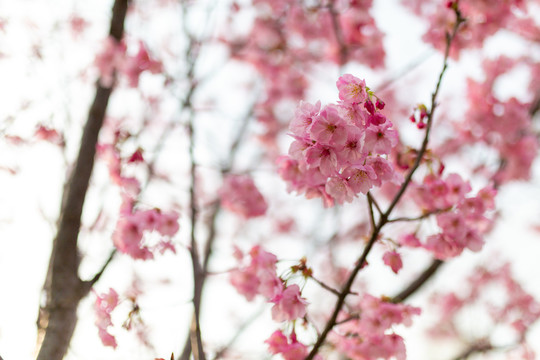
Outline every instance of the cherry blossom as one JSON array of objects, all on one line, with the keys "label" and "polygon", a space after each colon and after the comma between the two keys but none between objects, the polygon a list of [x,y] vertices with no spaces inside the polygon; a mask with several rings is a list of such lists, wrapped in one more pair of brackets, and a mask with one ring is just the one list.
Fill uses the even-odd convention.
[{"label": "cherry blossom", "polygon": [[219,192],[222,205],[229,210],[247,219],[249,218],[261,216],[265,214],[268,206],[264,198],[255,185],[254,181],[248,175],[230,175],[225,178],[222,187]]},{"label": "cherry blossom", "polygon": [[115,337],[108,332],[108,327],[113,326],[110,313],[118,306],[118,295],[115,290],[111,288],[107,293],[97,294],[96,292],[96,299],[94,305],[94,309],[96,316],[96,321],[95,323],[98,329],[98,333],[103,345],[115,348],[117,347],[117,343]]},{"label": "cherry blossom", "polygon": [[272,308],[272,319],[279,322],[284,321],[289,321],[301,318],[306,314],[306,309],[307,301],[300,296],[300,290],[298,285],[294,284],[287,287],[279,294],[274,297],[271,301],[275,304]]}]

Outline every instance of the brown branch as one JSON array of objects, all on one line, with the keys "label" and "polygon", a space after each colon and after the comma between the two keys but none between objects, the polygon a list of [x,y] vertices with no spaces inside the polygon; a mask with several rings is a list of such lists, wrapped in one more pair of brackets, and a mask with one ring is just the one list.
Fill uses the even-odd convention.
[{"label": "brown branch", "polygon": [[114,248],[109,256],[109,257],[98,272],[96,273],[92,279],[84,282],[84,284],[88,289],[84,290],[87,292],[99,281],[105,271],[108,267],[112,261],[117,252]]},{"label": "brown branch", "polygon": [[337,290],[327,285],[323,282],[319,280],[312,275],[309,277],[314,281],[321,286],[321,287],[337,296],[340,296],[340,292]]},{"label": "brown branch", "polygon": [[368,204],[368,208],[371,225],[371,228],[374,229],[376,228],[376,220],[375,220],[373,208],[374,204],[374,200],[370,193],[368,193],[367,196]]},{"label": "brown branch", "polygon": [[388,223],[397,222],[410,222],[415,221],[422,220],[429,217],[429,216],[434,215],[451,210],[451,207],[450,207],[442,209],[438,209],[424,213],[424,214],[414,217],[400,217],[388,220]]},{"label": "brown branch", "polygon": [[[40,309],[38,324],[41,334],[38,341],[42,339],[37,360],[61,360],[67,351],[77,320],[76,312],[80,301],[90,290],[78,276],[78,271],[80,262],[77,243],[81,224],[81,217],[91,175],[93,170],[96,147],[100,130],[102,126],[112,89],[103,87],[98,81],[95,97],[90,109],[83,133],[75,167],[65,190],[64,199],[59,219],[58,231],[53,243],[53,249],[51,255],[49,269],[44,287],[46,298],[46,307]],[[128,0],[116,0],[113,7],[109,35],[118,41],[123,37],[124,23],[128,5]]]},{"label": "brown branch", "polygon": [[380,217],[376,227],[373,229],[372,234],[365,248],[340,293],[333,312],[324,329],[305,360],[313,360],[329,333],[336,324],[337,318],[345,302],[346,297],[350,294],[351,287],[358,273],[366,263],[366,259],[374,244],[378,238],[382,228],[388,221],[389,216],[404,194],[410,183],[414,174],[419,166],[426,151],[429,139],[429,136],[435,110],[437,106],[437,98],[443,77],[447,69],[450,47],[459,27],[464,20],[461,16],[461,13],[456,8],[456,22],[451,34],[447,34],[443,67],[439,75],[436,86],[431,98],[431,108],[427,117],[426,130],[422,144],[415,162],[388,208]]},{"label": "brown branch", "polygon": [[437,271],[443,263],[441,260],[435,259],[420,275],[405,288],[391,299],[391,303],[400,303],[404,301],[413,294],[431,278]]}]

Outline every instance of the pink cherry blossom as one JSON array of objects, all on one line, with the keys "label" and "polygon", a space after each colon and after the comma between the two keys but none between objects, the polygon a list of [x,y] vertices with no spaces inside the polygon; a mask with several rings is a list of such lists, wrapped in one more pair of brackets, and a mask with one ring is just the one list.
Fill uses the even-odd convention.
[{"label": "pink cherry blossom", "polygon": [[336,85],[339,91],[339,97],[344,103],[349,104],[354,104],[363,103],[367,98],[367,94],[366,85],[365,81],[358,78],[350,74],[346,74],[337,79]]},{"label": "pink cherry blossom", "polygon": [[97,55],[94,63],[100,73],[100,81],[103,86],[110,87],[113,85],[113,73],[122,66],[124,59],[126,48],[125,44],[117,42],[113,37],[107,37],[104,42],[103,48],[102,52]]},{"label": "pink cherry blossom", "polygon": [[353,190],[349,185],[347,179],[339,176],[334,176],[329,179],[326,184],[325,189],[328,194],[339,203],[342,204],[346,202],[352,202],[355,196],[355,192]]},{"label": "pink cherry blossom", "polygon": [[127,57],[122,64],[121,70],[124,75],[128,78],[128,82],[131,87],[137,87],[139,82],[139,78],[142,72],[147,71],[151,72],[153,74],[161,73],[163,71],[163,67],[161,62],[151,58],[145,45],[143,42],[139,42],[139,49],[136,55],[134,56]]},{"label": "pink cherry blossom", "polygon": [[[230,276],[231,283],[239,293],[245,296],[248,301],[253,300],[256,295],[262,295],[269,301],[283,293],[283,281],[276,275],[276,267],[277,259],[275,255],[264,250],[260,246],[256,245],[249,251],[250,263],[244,266],[240,266],[231,271]],[[237,260],[241,263],[244,259],[244,255],[236,251]]]},{"label": "pink cherry blossom", "polygon": [[272,301],[275,305],[272,308],[272,319],[279,322],[285,321],[289,321],[304,317],[306,313],[306,309],[307,301],[301,297],[298,285],[294,284],[285,288],[282,293],[277,295]]},{"label": "pink cherry blossom", "polygon": [[289,126],[290,131],[295,135],[300,137],[304,137],[308,136],[308,131],[309,131],[314,118],[318,115],[320,111],[321,105],[320,101],[319,101],[313,105],[307,102],[301,101],[300,104],[296,110],[294,118],[291,122]]},{"label": "pink cherry blossom", "polygon": [[225,179],[222,187],[219,192],[222,205],[227,209],[247,219],[264,215],[266,212],[268,206],[263,196],[259,191],[250,177],[246,175],[228,175]]},{"label": "pink cherry blossom", "polygon": [[236,290],[241,294],[249,301],[253,300],[255,296],[259,294],[260,281],[258,276],[252,269],[235,269],[230,272],[230,281]]},{"label": "pink cherry blossom", "polygon": [[392,148],[396,146],[398,140],[397,137],[397,132],[391,128],[391,124],[385,123],[378,126],[371,125],[366,131],[365,144],[366,148],[377,154],[388,154]]},{"label": "pink cherry blossom", "polygon": [[403,266],[403,265],[400,254],[395,251],[388,251],[384,253],[383,258],[384,263],[391,268],[393,272],[397,274],[399,271]]},{"label": "pink cherry blossom", "polygon": [[340,115],[337,107],[331,106],[330,105],[325,107],[321,110],[319,115],[314,118],[309,131],[311,139],[321,144],[330,146],[334,148],[338,148],[344,145],[347,139],[348,127],[346,122]]},{"label": "pink cherry blossom", "polygon": [[343,176],[347,176],[348,184],[351,189],[356,193],[361,193],[366,194],[372,187],[374,182],[377,178],[376,174],[372,167],[368,165],[365,166],[359,165],[346,168],[343,173]]},{"label": "pink cherry blossom", "polygon": [[328,176],[336,174],[338,170],[338,160],[336,152],[332,147],[317,144],[317,145],[311,147],[306,150],[305,160],[307,165],[311,168],[316,167],[320,169],[321,174]]},{"label": "pink cherry blossom", "polygon": [[94,309],[96,316],[96,325],[98,329],[98,333],[103,345],[115,348],[117,347],[117,343],[115,337],[108,332],[108,327],[113,326],[111,318],[111,312],[118,306],[118,295],[114,289],[110,288],[107,293],[97,294],[96,292],[96,300],[94,304]]},{"label": "pink cherry blossom", "polygon": [[338,350],[354,360],[365,360],[388,359],[394,358],[399,359],[405,359],[406,351],[403,339],[398,335],[391,331],[392,325],[402,324],[409,327],[412,323],[412,317],[420,314],[420,309],[411,306],[400,304],[394,304],[380,299],[368,294],[364,294],[358,306],[357,310],[359,315],[357,319],[348,321],[341,324],[331,338]]},{"label": "pink cherry blossom", "polygon": [[420,247],[421,245],[420,241],[416,235],[417,234],[412,233],[408,233],[401,236],[399,241],[401,245],[415,248],[416,247]]},{"label": "pink cherry blossom", "polygon": [[[285,360],[303,360],[308,354],[308,348],[303,344],[298,341],[295,333],[294,332],[288,337],[285,336],[281,330],[277,330],[264,342],[268,344],[269,350],[272,354],[281,354]],[[314,358],[317,360],[322,360],[319,354]]]}]

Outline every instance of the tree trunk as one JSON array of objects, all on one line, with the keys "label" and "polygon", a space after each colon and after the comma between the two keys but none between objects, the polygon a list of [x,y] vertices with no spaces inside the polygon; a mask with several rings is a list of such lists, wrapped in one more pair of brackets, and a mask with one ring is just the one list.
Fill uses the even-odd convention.
[{"label": "tree trunk", "polygon": [[[83,133],[80,147],[75,167],[68,183],[60,216],[57,235],[54,239],[49,268],[44,288],[46,296],[46,305],[40,309],[38,324],[41,333],[38,339],[41,344],[38,355],[37,360],[60,360],[64,358],[76,326],[78,305],[81,299],[88,294],[91,287],[99,277],[87,282],[80,280],[78,272],[80,262],[77,243],[81,222],[81,216],[88,187],[94,164],[94,160],[99,133],[102,126],[112,89],[103,87],[98,83],[96,93]],[[120,42],[123,35],[124,23],[129,0],[115,0],[111,22],[110,35]]]}]

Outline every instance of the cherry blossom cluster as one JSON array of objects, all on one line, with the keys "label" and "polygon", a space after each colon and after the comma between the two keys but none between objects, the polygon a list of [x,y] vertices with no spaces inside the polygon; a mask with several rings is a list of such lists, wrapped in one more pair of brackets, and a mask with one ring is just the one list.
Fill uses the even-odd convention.
[{"label": "cherry blossom cluster", "polygon": [[[494,324],[494,329],[500,329],[505,328],[508,332],[507,341],[501,345],[515,347],[522,355],[521,359],[536,359],[535,355],[528,346],[525,336],[531,325],[540,319],[540,303],[519,284],[513,277],[509,263],[505,263],[495,268],[477,267],[463,285],[459,294],[454,292],[433,294],[432,301],[439,310],[440,317],[437,323],[431,330],[431,334],[436,337],[455,338],[460,338],[459,315],[474,307],[476,312],[480,304]],[[500,296],[486,296],[486,290],[495,290],[500,291]]]},{"label": "cherry blossom cluster", "polygon": [[229,175],[225,177],[222,187],[219,191],[222,206],[230,211],[239,215],[246,219],[261,216],[265,214],[268,206],[266,201],[263,196],[257,188],[252,178],[247,175]]},{"label": "cherry blossom cluster", "polygon": [[425,19],[429,19],[430,25],[422,39],[442,52],[446,45],[446,34],[451,33],[456,20],[456,9],[458,9],[465,20],[453,41],[450,51],[451,56],[457,58],[462,49],[482,47],[486,39],[501,29],[507,29],[533,41],[538,38],[538,29],[532,17],[526,15],[528,11],[527,1],[521,0],[505,0],[497,2],[497,6],[493,6],[493,2],[489,0],[462,0],[442,1],[408,0],[404,3],[411,8],[416,14]]},{"label": "cherry blossom cluster", "polygon": [[407,305],[390,303],[387,299],[378,298],[369,294],[363,294],[355,313],[342,314],[342,323],[337,327],[332,335],[331,340],[339,351],[352,360],[370,360],[394,358],[398,360],[406,360],[406,350],[404,341],[402,337],[393,332],[392,327],[401,324],[409,327],[412,323],[412,317],[421,313],[421,309]]},{"label": "cherry blossom cluster", "polygon": [[[117,223],[115,231],[113,235],[113,242],[115,246],[119,251],[128,255],[135,259],[140,259],[145,260],[153,258],[156,251],[162,253],[168,250],[175,252],[175,248],[171,238],[179,231],[178,214],[172,211],[168,212],[161,211],[160,209],[138,210],[130,210],[124,209]],[[145,235],[152,232],[160,234],[158,242],[151,246],[147,244]]]},{"label": "cherry blossom cluster", "polygon": [[403,245],[415,247],[422,246],[432,252],[438,259],[445,259],[457,256],[466,248],[472,251],[480,251],[484,243],[482,235],[491,229],[492,220],[486,216],[487,212],[495,208],[494,198],[497,191],[491,186],[485,187],[478,191],[477,196],[466,196],[471,190],[469,183],[464,181],[458,174],[450,174],[444,178],[430,173],[423,180],[421,184],[412,183],[411,188],[411,196],[426,214],[434,213],[441,232],[427,237],[425,244],[421,244],[415,236],[410,234],[403,239]]},{"label": "cherry blossom cluster", "polygon": [[[307,301],[301,297],[300,287],[296,284],[287,285],[285,281],[278,276],[276,272],[276,266],[277,260],[276,256],[264,250],[259,246],[254,246],[249,253],[249,263],[232,270],[230,274],[230,281],[240,294],[244,295],[248,301],[253,300],[255,296],[260,294],[270,302],[274,304],[272,308],[272,319],[277,322],[291,321],[305,317],[306,311]],[[246,260],[244,254],[237,248],[235,256],[240,263]]]},{"label": "cherry blossom cluster", "polygon": [[151,57],[144,43],[141,40],[138,45],[138,52],[134,55],[127,55],[127,47],[125,43],[116,41],[113,37],[109,37],[105,39],[103,51],[97,55],[94,64],[98,68],[100,75],[100,81],[102,86],[109,87],[113,86],[114,74],[117,72],[125,76],[130,87],[137,87],[139,83],[139,78],[142,72],[147,71],[153,74],[157,74],[163,72],[163,67],[161,62]]},{"label": "cherry blossom cluster", "polygon": [[360,193],[366,194],[373,186],[380,186],[387,181],[399,181],[399,177],[386,157],[398,141],[398,135],[392,124],[381,111],[385,105],[366,87],[365,81],[347,74],[337,80],[340,102],[321,107],[320,102],[313,104],[301,102],[290,125],[291,134],[295,139],[290,146],[289,156],[278,158],[279,173],[288,183],[289,191],[295,191],[300,194],[305,193],[307,198],[322,197],[326,206],[350,202]]},{"label": "cherry blossom cluster", "polygon": [[112,326],[111,313],[117,306],[119,300],[117,292],[111,288],[107,293],[97,294],[96,292],[96,300],[94,304],[94,309],[96,317],[95,323],[98,329],[99,336],[104,346],[109,346],[115,348],[118,346],[115,337],[108,332],[108,327]]},{"label": "cherry blossom cluster", "polygon": [[[135,208],[135,198],[140,192],[140,182],[134,177],[126,176],[122,173],[124,165],[138,163],[143,161],[142,150],[138,149],[126,158],[121,156],[116,145],[108,144],[99,144],[98,153],[107,163],[111,180],[124,191],[122,195],[123,201],[119,216],[113,236],[113,243],[119,251],[130,256],[135,259],[153,259],[155,251],[162,253],[167,250],[176,251],[171,239],[179,231],[178,214],[173,211],[163,211],[157,208],[143,210]],[[159,239],[151,246],[147,242],[150,232],[159,235]],[[122,136],[117,133],[115,143]]]}]

